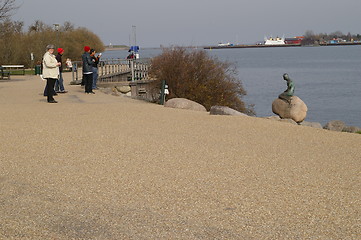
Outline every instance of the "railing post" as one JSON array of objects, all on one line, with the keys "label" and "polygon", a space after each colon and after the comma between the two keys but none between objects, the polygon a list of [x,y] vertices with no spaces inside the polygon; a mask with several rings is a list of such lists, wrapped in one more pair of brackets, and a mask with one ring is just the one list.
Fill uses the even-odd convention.
[{"label": "railing post", "polygon": [[136,81],[135,80],[134,64],[134,60],[132,60],[134,59],[130,60],[131,64],[131,70],[132,78],[132,82]]},{"label": "railing post", "polygon": [[72,65],[72,71],[71,69],[72,75],[72,80],[70,84],[79,84],[78,81],[79,80],[78,73],[78,62],[73,62]]},{"label": "railing post", "polygon": [[[75,81],[74,76],[76,65],[76,63],[73,63],[72,70],[72,79],[74,83]],[[77,80],[77,79],[76,78],[76,80]]]},{"label": "railing post", "polygon": [[78,81],[79,78],[78,73],[78,67],[77,62],[75,66],[76,74],[76,80]]}]

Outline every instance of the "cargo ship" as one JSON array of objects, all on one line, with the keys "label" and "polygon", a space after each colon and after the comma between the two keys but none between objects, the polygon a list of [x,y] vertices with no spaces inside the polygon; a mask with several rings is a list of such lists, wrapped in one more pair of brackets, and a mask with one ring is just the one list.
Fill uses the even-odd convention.
[{"label": "cargo ship", "polygon": [[287,38],[283,37],[281,38],[277,37],[275,38],[269,37],[271,38],[265,38],[264,43],[264,45],[281,45],[290,44],[294,45],[301,44],[302,41],[304,37],[302,36],[295,36],[297,37]]},{"label": "cargo ship", "polygon": [[285,38],[285,44],[297,44],[301,45],[301,43],[304,38],[304,36],[295,36],[297,37],[289,38]]}]

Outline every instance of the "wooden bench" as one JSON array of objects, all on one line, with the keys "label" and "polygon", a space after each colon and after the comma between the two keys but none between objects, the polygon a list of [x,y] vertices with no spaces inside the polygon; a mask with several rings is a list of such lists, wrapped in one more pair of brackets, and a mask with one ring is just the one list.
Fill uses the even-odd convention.
[{"label": "wooden bench", "polygon": [[0,79],[4,79],[5,76],[6,78],[10,79],[10,72],[8,71],[4,71],[4,69],[1,65],[0,68]]}]

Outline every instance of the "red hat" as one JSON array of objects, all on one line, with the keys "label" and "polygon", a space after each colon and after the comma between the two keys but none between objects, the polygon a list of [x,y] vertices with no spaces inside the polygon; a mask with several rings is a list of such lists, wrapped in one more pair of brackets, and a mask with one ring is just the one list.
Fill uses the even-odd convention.
[{"label": "red hat", "polygon": [[85,46],[84,49],[85,52],[87,52],[91,49],[90,48],[89,46]]},{"label": "red hat", "polygon": [[64,52],[64,49],[60,48],[58,48],[57,51],[60,55],[61,54]]}]

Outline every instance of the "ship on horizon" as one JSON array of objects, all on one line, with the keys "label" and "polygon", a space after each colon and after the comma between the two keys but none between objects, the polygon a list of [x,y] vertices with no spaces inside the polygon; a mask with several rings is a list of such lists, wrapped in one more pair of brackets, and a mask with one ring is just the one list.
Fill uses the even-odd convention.
[{"label": "ship on horizon", "polygon": [[232,44],[228,42],[229,43],[224,43],[220,42],[219,44],[218,42],[218,47],[226,47],[233,46],[233,44]]},{"label": "ship on horizon", "polygon": [[275,38],[271,37],[267,38],[266,36],[264,39],[264,45],[284,45],[286,44],[285,41],[284,35],[282,38],[278,37]]},{"label": "ship on horizon", "polygon": [[289,38],[285,38],[284,36],[281,38],[278,37],[274,38],[273,37],[267,38],[265,37],[264,41],[264,45],[290,45],[288,44],[296,45],[300,45],[304,37],[305,36],[297,36]]},{"label": "ship on horizon", "polygon": [[239,44],[235,45],[230,43],[218,43],[218,45],[214,46],[204,47],[204,49],[219,49],[244,48],[265,47],[294,47],[301,46],[301,43],[304,38],[304,36],[298,36],[289,38],[285,38],[284,36],[282,37],[275,37],[277,38],[269,37],[270,38],[265,37],[263,41],[258,42],[254,44]]}]

